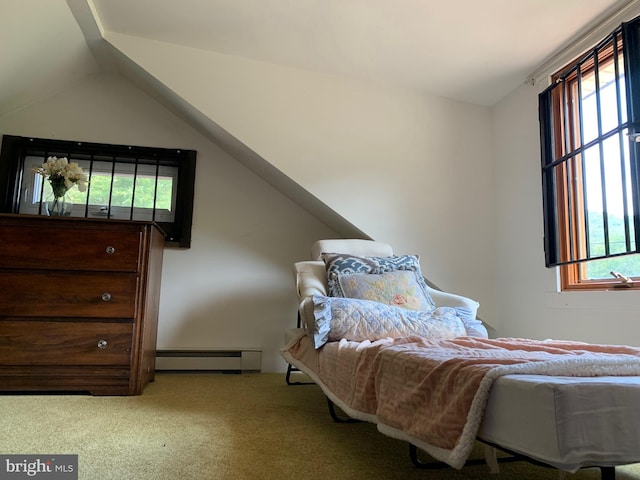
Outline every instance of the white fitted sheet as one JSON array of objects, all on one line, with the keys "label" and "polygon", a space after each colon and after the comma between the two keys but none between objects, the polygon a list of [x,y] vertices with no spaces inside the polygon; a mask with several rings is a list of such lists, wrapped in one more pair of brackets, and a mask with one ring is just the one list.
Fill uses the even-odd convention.
[{"label": "white fitted sheet", "polygon": [[492,387],[478,437],[482,440],[572,473],[583,466],[612,466],[640,462],[640,377],[559,377],[536,375],[506,375],[496,380]]}]

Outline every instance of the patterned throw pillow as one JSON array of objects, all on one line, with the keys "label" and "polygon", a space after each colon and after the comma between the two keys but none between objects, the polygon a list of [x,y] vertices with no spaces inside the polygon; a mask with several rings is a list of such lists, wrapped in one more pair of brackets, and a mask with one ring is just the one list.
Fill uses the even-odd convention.
[{"label": "patterned throw pillow", "polygon": [[418,255],[403,255],[383,257],[358,257],[346,254],[328,253],[323,253],[321,257],[325,264],[327,272],[327,279],[328,295],[335,297],[345,297],[338,281],[338,275],[344,276],[354,274],[381,274],[396,271],[410,271],[415,273],[416,281],[422,291],[431,310],[436,307],[428,292],[428,288],[425,282],[420,267]]},{"label": "patterned throw pillow", "polygon": [[420,284],[415,271],[400,270],[378,274],[337,274],[337,286],[340,292],[340,297],[360,299],[374,301],[411,310],[432,310],[431,298],[426,295],[424,290]]}]

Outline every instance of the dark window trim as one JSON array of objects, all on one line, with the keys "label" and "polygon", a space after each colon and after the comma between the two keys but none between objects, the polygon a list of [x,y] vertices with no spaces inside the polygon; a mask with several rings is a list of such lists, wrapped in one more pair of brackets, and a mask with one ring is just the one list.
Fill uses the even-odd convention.
[{"label": "dark window trim", "polygon": [[[542,187],[543,194],[545,263],[547,267],[571,265],[590,260],[631,254],[640,253],[640,145],[633,140],[633,134],[640,134],[640,17],[622,25],[555,79],[554,83],[539,95],[540,136],[542,159]],[[562,103],[565,94],[566,80],[579,71],[581,65],[588,66],[609,43],[617,44],[617,39],[622,35],[622,46],[627,104],[627,122],[618,127],[619,131],[627,127],[630,135],[629,142],[631,194],[633,213],[627,220],[631,225],[630,234],[634,241],[632,246],[628,240],[625,253],[598,255],[592,254],[583,248],[578,230],[583,227],[578,224],[579,219],[571,218],[574,213],[571,207],[560,203],[573,201],[570,194],[558,183],[565,181],[562,171],[568,161],[580,155],[585,146],[575,139],[571,142],[569,137],[573,132],[556,123],[559,108],[569,116]],[[605,139],[601,133],[592,144],[602,143]],[[578,149],[562,147],[563,144],[578,145]]]},{"label": "dark window trim", "polygon": [[193,212],[196,154],[195,150],[158,148],[46,139],[8,135],[3,135],[0,155],[0,213],[18,213],[22,179],[25,158],[30,155],[68,157],[70,161],[94,156],[108,156],[126,159],[142,158],[147,159],[170,159],[171,164],[178,167],[178,181],[176,187],[176,210],[174,222],[156,222],[166,232],[165,241],[166,245],[189,248],[191,243],[191,232]]}]

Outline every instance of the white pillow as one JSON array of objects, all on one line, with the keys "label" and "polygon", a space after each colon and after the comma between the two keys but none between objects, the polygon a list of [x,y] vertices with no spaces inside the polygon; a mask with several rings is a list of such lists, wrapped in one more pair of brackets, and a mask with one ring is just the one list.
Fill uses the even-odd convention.
[{"label": "white pillow", "polygon": [[307,315],[307,328],[317,350],[328,341],[337,341],[341,339],[356,341],[368,340],[373,341],[390,337],[403,337],[415,335],[432,339],[448,339],[467,335],[465,324],[454,307],[441,307],[428,311],[414,311],[373,301],[337,297],[313,296],[313,315]]}]

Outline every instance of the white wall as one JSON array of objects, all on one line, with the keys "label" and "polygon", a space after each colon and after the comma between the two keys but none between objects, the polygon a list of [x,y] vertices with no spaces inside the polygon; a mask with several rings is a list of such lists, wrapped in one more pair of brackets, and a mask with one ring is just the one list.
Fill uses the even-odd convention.
[{"label": "white wall", "polygon": [[[481,302],[480,315],[498,328],[495,335],[537,338],[563,338],[597,342],[638,344],[639,291],[557,293],[556,270],[544,268],[537,107],[537,88],[522,86],[490,110],[420,93],[363,83],[242,59],[128,39],[120,47],[161,81],[372,237],[392,244],[398,253],[420,253],[425,274],[443,288],[474,297]],[[264,371],[283,371],[284,363],[277,352],[282,343],[282,331],[294,323],[296,305],[291,272],[292,262],[307,258],[311,242],[338,234],[317,221],[159,104],[118,75],[99,75],[58,95],[0,118],[0,134],[5,134],[197,150],[198,156],[192,249],[165,251],[158,348],[263,348]]]},{"label": "white wall", "polygon": [[283,330],[295,324],[297,302],[293,286],[292,262],[308,258],[311,244],[319,238],[335,237],[336,233],[309,215],[145,94],[117,75],[101,75],[92,78],[47,100],[0,118],[0,134],[143,146],[197,149],[197,164],[192,243],[191,249],[166,249],[164,259],[159,324],[158,348],[263,348],[263,371],[282,371],[286,365],[277,352],[283,342]]},{"label": "white wall", "polygon": [[491,116],[488,108],[470,105],[415,91],[367,83],[170,44],[107,32],[106,39],[123,55],[374,239],[391,243],[397,253],[416,253],[420,255],[426,276],[444,289],[473,297],[481,303],[481,316],[492,323],[494,294],[492,281],[494,264],[489,252],[493,241]]},{"label": "white wall", "polygon": [[[426,276],[446,290],[473,297],[481,303],[480,315],[495,326],[494,296],[492,246],[495,223],[492,210],[493,187],[491,110],[417,92],[366,83],[123,36],[118,45],[135,63],[348,220],[375,239],[391,243],[398,253],[419,253]],[[49,138],[198,150],[198,159],[192,249],[165,251],[158,348],[263,348],[265,371],[282,371],[285,365],[278,353],[284,329],[294,323],[296,303],[291,274],[292,262],[307,258],[310,245],[319,238],[334,237],[338,234],[307,214],[129,82],[116,75],[101,75],[50,99],[0,119],[0,133]]]},{"label": "white wall", "polygon": [[495,254],[497,268],[495,281],[496,287],[496,315],[500,326],[499,335],[541,339],[553,338],[605,343],[640,345],[640,291],[582,292],[558,292],[557,270],[544,267],[541,174],[537,96],[544,86],[534,87],[523,85],[493,107],[495,158],[495,191],[497,246]]}]

